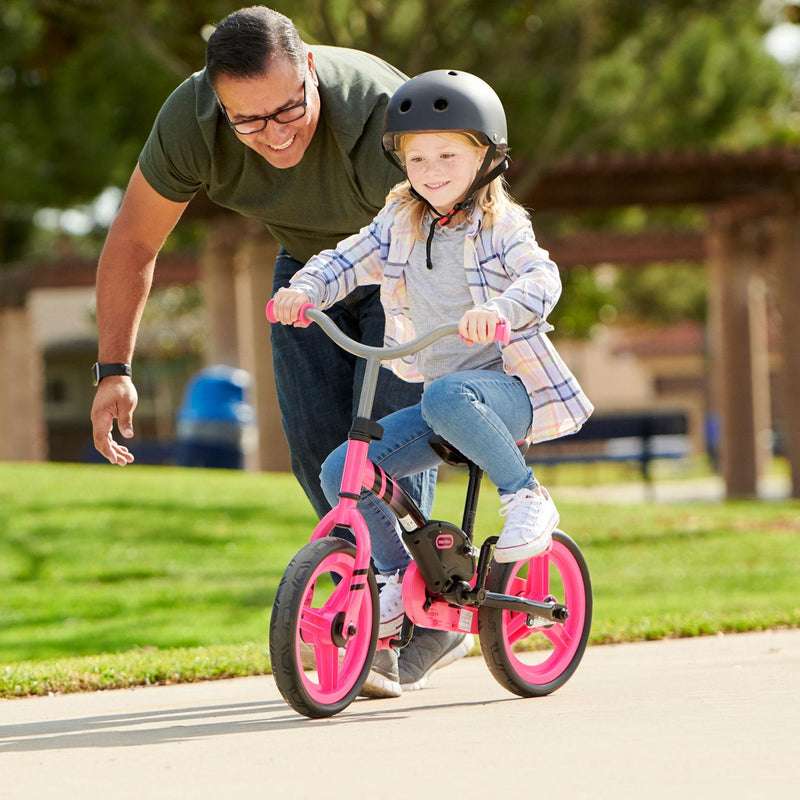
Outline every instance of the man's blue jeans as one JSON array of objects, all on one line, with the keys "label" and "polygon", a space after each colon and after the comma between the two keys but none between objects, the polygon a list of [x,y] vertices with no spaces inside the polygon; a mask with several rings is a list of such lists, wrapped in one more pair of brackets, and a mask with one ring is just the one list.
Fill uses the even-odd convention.
[{"label": "man's blue jeans", "polygon": [[[320,487],[321,464],[332,450],[346,440],[357,407],[365,362],[337,347],[316,324],[305,328],[271,325],[271,337],[275,382],[283,426],[289,446],[292,470],[319,517],[330,511],[331,505]],[[326,312],[349,337],[374,346],[382,346],[385,322],[377,285],[359,288]],[[387,369],[381,368],[373,415],[376,419],[419,402],[423,386],[402,381]],[[436,477],[435,470],[410,476],[402,482],[426,515],[432,510]],[[276,261],[272,293],[289,284],[290,278],[304,265],[281,248]]]},{"label": "man's blue jeans", "polygon": [[[396,479],[436,466],[442,462],[428,444],[434,432],[442,436],[469,459],[480,466],[502,494],[512,494],[523,488],[539,486],[515,443],[526,437],[531,424],[532,410],[527,392],[520,379],[500,372],[475,370],[455,373],[435,380],[426,388],[420,404],[396,412],[379,421],[384,431],[383,439],[369,443],[369,458]],[[397,523],[393,515],[381,501],[365,489],[359,505],[371,534],[373,560],[381,573],[390,573],[404,569],[410,558],[399,536]],[[343,473],[346,444],[332,452],[323,465],[322,486],[329,499],[335,500]]]}]

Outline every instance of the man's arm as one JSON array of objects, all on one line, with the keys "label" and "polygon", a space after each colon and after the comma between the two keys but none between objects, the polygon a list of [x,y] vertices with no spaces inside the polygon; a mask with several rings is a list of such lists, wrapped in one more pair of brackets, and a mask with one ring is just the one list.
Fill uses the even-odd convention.
[{"label": "man's arm", "polygon": [[[99,350],[97,359],[102,363],[131,363],[141,315],[150,290],[157,255],[188,204],[170,201],[161,196],[148,184],[137,165],[133,172],[119,211],[109,230],[98,265],[96,291]],[[133,456],[126,447],[113,440],[112,431],[114,418],[123,437],[133,437],[132,417],[138,398],[132,379],[124,376],[111,376],[102,380],[98,387],[91,413],[94,443],[97,450],[113,464],[124,465],[133,461]]]}]

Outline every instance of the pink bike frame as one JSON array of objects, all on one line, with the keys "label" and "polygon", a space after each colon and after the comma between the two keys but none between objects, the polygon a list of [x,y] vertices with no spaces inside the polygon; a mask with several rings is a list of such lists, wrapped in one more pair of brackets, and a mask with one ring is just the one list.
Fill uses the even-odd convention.
[{"label": "pink bike frame", "polygon": [[366,587],[371,555],[371,542],[366,524],[361,513],[357,507],[357,500],[366,484],[363,477],[369,467],[370,477],[374,474],[367,456],[369,442],[350,439],[348,445],[338,504],[318,523],[311,536],[312,541],[330,535],[337,526],[346,527],[354,532],[356,547],[356,555],[353,573],[343,627],[345,631],[350,630],[358,615],[363,596],[363,591]]},{"label": "pink bike frame", "polygon": [[[342,630],[347,631],[355,627],[368,577],[371,555],[371,542],[367,526],[357,505],[363,489],[369,490],[388,505],[404,527],[409,530],[424,526],[426,520],[416,505],[394,479],[368,459],[369,437],[354,435],[352,431],[349,437],[338,503],[316,526],[311,536],[311,541],[329,536],[338,527],[350,529],[355,536],[356,555]],[[314,322],[320,325],[330,338],[343,349],[367,360],[357,417],[369,419],[371,415],[379,366],[382,361],[416,352],[439,338],[459,332],[456,324],[444,325],[404,345],[386,348],[371,347],[354,341],[345,336],[327,316],[316,310],[309,304],[301,309],[297,322],[304,326]],[[510,333],[505,323],[498,323],[494,335],[495,340],[508,344]],[[267,319],[273,323],[277,322],[273,309],[274,300],[270,300],[266,309]]]}]

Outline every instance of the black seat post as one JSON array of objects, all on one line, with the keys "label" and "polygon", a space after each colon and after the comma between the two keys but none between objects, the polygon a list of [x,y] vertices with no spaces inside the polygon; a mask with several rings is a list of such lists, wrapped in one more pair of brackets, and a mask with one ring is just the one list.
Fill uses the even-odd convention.
[{"label": "black seat post", "polygon": [[482,469],[472,462],[468,462],[469,478],[465,501],[464,512],[462,522],[462,529],[471,542],[473,541],[474,531],[474,526],[476,518],[482,478],[484,473]]}]

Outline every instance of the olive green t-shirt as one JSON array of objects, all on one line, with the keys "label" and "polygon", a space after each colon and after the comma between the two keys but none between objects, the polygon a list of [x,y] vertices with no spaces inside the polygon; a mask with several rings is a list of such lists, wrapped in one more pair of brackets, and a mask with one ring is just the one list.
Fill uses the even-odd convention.
[{"label": "olive green t-shirt", "polygon": [[203,187],[213,202],[264,223],[278,242],[303,263],[316,253],[333,246],[368,223],[383,206],[389,189],[404,178],[382,153],[381,132],[385,107],[391,94],[406,80],[403,74],[378,58],[356,50],[318,45],[311,48],[319,81],[321,113],[317,129],[300,163],[288,169],[278,169],[237,139],[222,115],[204,69],[192,75],[173,92],[162,107],[138,161],[147,182],[162,196],[176,202],[187,202]]}]

